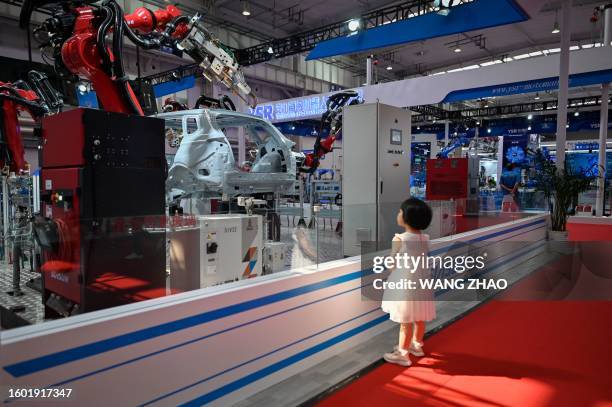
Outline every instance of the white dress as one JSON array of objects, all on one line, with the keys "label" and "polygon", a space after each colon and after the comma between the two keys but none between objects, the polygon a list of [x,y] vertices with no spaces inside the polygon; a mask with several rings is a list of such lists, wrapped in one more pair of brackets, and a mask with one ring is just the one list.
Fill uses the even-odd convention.
[{"label": "white dress", "polygon": [[[384,294],[381,307],[384,312],[388,313],[391,320],[398,323],[407,323],[421,321],[430,321],[436,318],[436,312],[434,298],[434,292],[431,290],[420,290],[394,290],[394,292],[386,290]],[[394,235],[402,242],[395,243],[391,255],[407,253],[408,255],[417,257],[423,255],[427,256],[429,251],[429,236],[425,234],[417,234],[407,232]],[[430,278],[431,274],[429,269],[421,267],[412,273],[405,269],[397,268],[392,271],[387,280],[389,282],[397,282],[403,279],[416,280]]]}]

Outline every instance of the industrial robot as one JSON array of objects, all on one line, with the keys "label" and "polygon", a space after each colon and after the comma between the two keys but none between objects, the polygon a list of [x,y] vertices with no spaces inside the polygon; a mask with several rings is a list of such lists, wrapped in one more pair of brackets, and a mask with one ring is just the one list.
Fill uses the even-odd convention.
[{"label": "industrial robot", "polygon": [[[28,73],[28,80],[20,80],[10,83],[0,82],[0,153],[0,167],[7,186],[5,190],[7,195],[2,198],[9,203],[6,207],[11,217],[5,228],[7,234],[5,242],[9,242],[12,247],[13,263],[13,289],[10,294],[19,297],[22,293],[20,285],[21,265],[24,251],[29,251],[31,261],[33,249],[30,245],[30,234],[29,219],[32,215],[31,198],[29,194],[32,179],[29,173],[29,166],[25,159],[24,148],[19,123],[19,115],[25,112],[30,115],[38,126],[42,117],[49,114],[57,113],[63,106],[62,96],[51,86],[47,76],[43,73],[33,70]],[[4,255],[8,256],[7,247],[3,247]],[[23,191],[28,191],[24,196]]]},{"label": "industrial robot", "polygon": [[[267,203],[266,208],[273,209],[277,195],[294,195],[299,174],[312,174],[319,167],[321,158],[332,150],[334,142],[341,132],[342,110],[345,105],[361,103],[355,91],[343,91],[330,96],[327,102],[327,110],[321,120],[320,129],[312,152],[307,154],[293,151],[295,143],[284,136],[273,124],[262,118],[229,110],[207,109],[177,111],[156,115],[166,121],[166,136],[172,147],[178,147],[173,163],[169,170],[166,186],[171,207],[178,205],[183,199],[189,199],[199,207],[202,200],[218,198],[230,206],[239,198],[250,197]],[[242,131],[254,145],[251,161],[237,165],[229,140],[226,134],[229,129]],[[275,212],[264,209],[270,219],[269,239],[276,240],[280,239],[280,222]],[[321,134],[329,126],[329,135],[324,139]]]},{"label": "industrial robot", "polygon": [[18,175],[26,170],[27,164],[24,157],[24,149],[18,119],[20,114],[24,112],[28,114],[36,121],[48,114],[57,113],[63,105],[62,96],[51,85],[47,76],[43,73],[34,70],[29,72],[27,81],[20,80],[12,83],[0,82],[0,104],[3,108],[0,112],[0,167],[7,176],[10,171]]},{"label": "industrial robot", "polygon": [[138,47],[144,49],[158,49],[164,46],[175,47],[183,51],[199,64],[205,78],[221,82],[251,106],[256,106],[256,97],[248,85],[232,51],[221,43],[212,34],[200,21],[202,17],[197,13],[191,17],[184,15],[178,7],[172,5],[154,11],[144,7],[137,8],[133,13],[126,15],[115,0],[105,0],[100,3],[88,1],[25,0],[20,15],[20,25],[23,29],[29,26],[32,12],[38,8],[47,8],[53,15],[34,30],[34,35],[43,41],[44,45],[52,48],[57,71],[68,76],[75,75],[91,81],[103,109],[107,111],[143,115],[143,110],[131,87],[123,63],[123,44],[125,36]]},{"label": "industrial robot", "polygon": [[[80,108],[45,117],[42,124],[44,144],[41,163],[41,213],[31,222],[35,238],[42,251],[40,269],[43,276],[43,301],[45,305],[45,318],[67,316],[166,295],[166,264],[165,199],[166,159],[164,151],[164,124],[162,120],[144,116],[143,109],[130,84],[123,62],[124,35],[141,49],[176,47],[194,59],[207,79],[221,82],[250,105],[255,106],[256,98],[248,85],[232,51],[219,42],[200,22],[200,15],[186,16],[173,4],[155,11],[142,7],[126,15],[115,0],[105,0],[100,2],[72,0],[24,0],[20,17],[20,27],[29,28],[32,11],[42,8],[52,15],[33,31],[35,38],[53,52],[56,72],[63,78],[80,78],[91,82],[100,104],[101,110]],[[115,196],[121,196],[123,200],[120,204]],[[136,287],[130,281],[140,281]]]},{"label": "industrial robot", "polygon": [[[229,198],[244,195],[279,193],[289,193],[293,191],[298,173],[313,173],[319,167],[321,158],[332,150],[334,143],[341,131],[342,109],[345,105],[359,103],[356,91],[343,91],[330,96],[327,102],[327,110],[322,117],[319,132],[312,152],[307,154],[293,151],[294,143],[283,135],[276,127],[266,120],[252,115],[235,112],[229,110],[207,109],[178,111],[156,115],[166,121],[166,130],[174,135],[173,139],[178,148],[173,164],[170,169],[166,188],[175,191],[175,196],[180,199],[190,196],[211,197],[225,196]],[[230,143],[225,133],[228,128],[241,128],[255,145],[255,152],[252,162],[237,167]],[[330,130],[327,137],[323,139],[322,134],[328,126]]]}]

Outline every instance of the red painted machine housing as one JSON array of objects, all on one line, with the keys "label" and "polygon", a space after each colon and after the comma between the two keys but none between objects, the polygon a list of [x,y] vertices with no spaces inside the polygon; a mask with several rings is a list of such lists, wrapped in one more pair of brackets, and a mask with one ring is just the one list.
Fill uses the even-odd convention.
[{"label": "red painted machine housing", "polygon": [[49,201],[42,203],[41,208],[43,214],[47,217],[61,223],[67,240],[63,242],[62,254],[55,256],[47,254],[41,268],[45,282],[45,289],[57,294],[78,304],[81,304],[81,258],[80,253],[81,249],[80,200],[79,194],[80,176],[80,168],[69,168],[46,170],[42,170],[43,188],[43,194],[47,193],[51,194]]},{"label": "red painted machine housing", "polygon": [[[78,312],[86,312],[153,298],[166,295],[165,280],[165,169],[164,122],[159,119],[80,108],[44,118],[42,124],[43,145],[41,179],[41,208],[43,216],[52,220],[57,227],[59,244],[56,250],[44,250],[41,264],[45,301],[57,297],[76,305]],[[56,316],[46,306],[46,316]]]},{"label": "red painted machine housing", "polygon": [[431,159],[426,162],[426,200],[433,200],[467,199],[468,194],[468,172],[469,168],[468,163],[468,158],[439,158],[437,159]]}]

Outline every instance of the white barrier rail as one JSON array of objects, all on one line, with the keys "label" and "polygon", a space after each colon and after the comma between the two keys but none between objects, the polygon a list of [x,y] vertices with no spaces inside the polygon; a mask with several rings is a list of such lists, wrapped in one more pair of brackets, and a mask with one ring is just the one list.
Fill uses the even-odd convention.
[{"label": "white barrier rail", "polygon": [[[244,281],[100,311],[32,326],[18,328],[0,333],[0,379],[3,401],[10,405],[45,405],[49,400],[25,398],[8,400],[8,389],[35,388],[57,388],[72,389],[71,397],[61,402],[92,406],[127,405],[227,405],[240,400],[370,338],[392,326],[377,305],[361,299],[361,265],[358,257],[323,264],[318,270],[304,269],[262,277],[256,281]],[[458,242],[513,241],[541,243],[546,237],[546,215],[538,215],[434,241],[434,250],[441,250]],[[517,262],[533,256],[533,252],[522,251],[514,256],[508,255],[507,262]]]}]

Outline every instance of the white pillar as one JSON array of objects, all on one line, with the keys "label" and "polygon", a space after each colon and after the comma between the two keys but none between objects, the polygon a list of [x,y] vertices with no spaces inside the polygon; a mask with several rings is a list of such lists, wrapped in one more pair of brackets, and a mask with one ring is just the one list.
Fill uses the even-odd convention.
[{"label": "white pillar", "polygon": [[448,145],[449,139],[450,123],[451,122],[447,121],[445,123],[445,130],[444,139],[445,147]]},{"label": "white pillar", "polygon": [[610,46],[612,41],[612,4],[607,4],[604,8],[604,23],[603,42],[603,46]]},{"label": "white pillar", "polygon": [[[602,100],[600,112],[599,147],[598,161],[599,169],[599,177],[597,183],[596,216],[603,216],[605,207],[605,188],[606,180],[605,175],[607,161],[606,154],[608,126],[608,115],[609,83],[602,84]],[[603,47],[610,47],[612,40],[612,4],[607,4],[604,9],[604,22]]]},{"label": "white pillar", "polygon": [[372,56],[368,56],[366,62],[366,85],[372,85],[373,73],[373,71]]},{"label": "white pillar", "polygon": [[503,170],[503,149],[504,137],[502,136],[498,136],[498,141],[497,162],[497,177],[496,181],[498,185],[498,189],[502,189],[499,186]]},{"label": "white pillar", "polygon": [[600,116],[599,146],[598,165],[600,165],[598,173],[599,177],[597,181],[596,216],[603,216],[605,204],[604,198],[606,179],[605,180],[606,161],[607,163],[606,155],[608,124],[608,110],[609,88],[609,83],[602,85],[602,98]]},{"label": "white pillar", "polygon": [[478,156],[479,136],[479,126],[476,126],[475,129],[475,137],[474,135],[475,143],[475,151],[474,153],[477,158]]},{"label": "white pillar", "polygon": [[570,0],[563,0],[562,6],[561,41],[560,48],[561,46],[558,99],[557,118],[556,149],[556,165],[558,170],[563,169],[565,160],[567,113],[568,90],[569,74],[569,52],[571,28],[570,25],[570,14],[571,4]]}]

